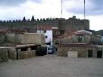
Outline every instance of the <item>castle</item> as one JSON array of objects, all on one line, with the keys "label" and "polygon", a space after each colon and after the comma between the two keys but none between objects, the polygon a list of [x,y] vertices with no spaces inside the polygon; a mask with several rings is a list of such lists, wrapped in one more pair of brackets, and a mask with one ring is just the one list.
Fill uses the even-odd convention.
[{"label": "castle", "polygon": [[8,30],[13,30],[11,29],[16,30],[23,30],[29,32],[36,32],[37,28],[37,27],[42,26],[42,27],[45,26],[57,27],[60,32],[61,33],[74,31],[81,30],[89,30],[89,20],[85,19],[77,19],[76,16],[72,16],[74,17],[68,19],[62,18],[53,18],[39,19],[34,19],[34,16],[32,16],[31,20],[26,20],[24,16],[23,20],[16,20],[10,21],[12,20],[6,21],[0,21],[0,29],[5,30],[3,29]]}]

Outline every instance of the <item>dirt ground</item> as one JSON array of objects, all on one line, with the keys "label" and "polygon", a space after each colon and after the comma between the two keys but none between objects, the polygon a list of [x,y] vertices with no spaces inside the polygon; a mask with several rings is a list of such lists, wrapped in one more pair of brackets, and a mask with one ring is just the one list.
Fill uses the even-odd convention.
[{"label": "dirt ground", "polygon": [[60,57],[48,55],[48,56],[39,57],[29,58],[31,59],[17,60],[14,61],[10,60],[9,62],[5,63],[1,63],[0,66],[0,77],[103,77],[103,59],[89,58],[74,58]]}]

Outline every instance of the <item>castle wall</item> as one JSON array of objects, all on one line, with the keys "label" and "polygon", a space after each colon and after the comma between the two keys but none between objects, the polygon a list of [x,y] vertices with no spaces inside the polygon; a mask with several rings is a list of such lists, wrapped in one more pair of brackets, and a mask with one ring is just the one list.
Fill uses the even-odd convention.
[{"label": "castle wall", "polygon": [[63,29],[68,32],[79,30],[89,30],[89,21],[87,20],[73,19],[74,18],[70,19],[69,19],[61,22],[61,26],[60,27],[61,31]]},{"label": "castle wall", "polygon": [[32,21],[28,20],[22,21],[18,20],[12,21],[4,21],[0,22],[0,28],[3,29],[1,28],[10,29],[22,29],[20,30],[24,29],[30,32],[34,31],[35,32],[36,32],[37,26],[42,26],[40,25],[45,26],[46,25],[54,27],[58,27],[60,29],[58,30],[70,31],[68,32],[78,30],[89,29],[89,20],[82,20],[78,19],[74,16],[73,18],[66,19],[62,18],[58,18],[50,19],[46,18],[48,19],[39,19]]}]

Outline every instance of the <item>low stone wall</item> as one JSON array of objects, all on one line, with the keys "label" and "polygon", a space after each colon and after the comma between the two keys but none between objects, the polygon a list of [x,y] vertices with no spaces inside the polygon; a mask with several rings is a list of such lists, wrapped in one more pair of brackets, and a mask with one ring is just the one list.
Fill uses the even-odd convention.
[{"label": "low stone wall", "polygon": [[7,36],[7,40],[9,43],[18,44],[31,44],[40,45],[44,45],[45,43],[45,38],[43,34],[33,33],[29,33],[17,34],[11,33],[7,33],[6,36]]},{"label": "low stone wall", "polygon": [[33,33],[23,33],[25,34],[20,34],[18,35],[20,42],[20,43],[25,44],[31,44],[40,45],[44,45],[45,43],[45,38],[43,34]]},{"label": "low stone wall", "polygon": [[[20,45],[17,47],[0,47],[0,62],[4,62],[8,61],[8,59],[16,60],[20,59],[24,59],[34,57],[36,56],[36,51],[37,53],[38,46],[34,45],[30,45],[32,44],[28,45],[30,44],[26,45]],[[39,51],[41,53],[45,53],[43,51]],[[40,45],[40,47],[41,47],[41,46]]]},{"label": "low stone wall", "polygon": [[21,51],[20,48],[17,52],[17,59],[24,59],[28,58],[35,57],[35,50],[31,50],[29,49],[26,51]]},{"label": "low stone wall", "polygon": [[5,39],[6,41],[6,35],[2,33],[0,33],[0,44],[2,44],[6,42]]},{"label": "low stone wall", "polygon": [[22,48],[16,48],[14,47],[9,49],[9,55],[8,53],[9,58],[14,60],[19,59],[23,59],[28,58],[35,57],[35,50],[31,50],[30,48],[26,48],[28,49],[23,51],[23,50],[20,49]]},{"label": "low stone wall", "polygon": [[15,60],[17,59],[17,55],[16,48],[14,47],[10,48],[9,47],[8,56],[9,58]]},{"label": "low stone wall", "polygon": [[58,49],[57,53],[59,57],[60,56],[68,56],[68,52],[71,51],[69,52],[73,51],[72,52],[76,51],[78,53],[78,57],[88,57],[88,50],[92,50],[93,52],[93,57],[94,57],[98,56],[96,55],[97,51],[99,48],[97,48],[94,46],[95,47],[87,46],[83,46],[85,47],[81,46],[74,47],[72,46],[59,46]]},{"label": "low stone wall", "polygon": [[2,47],[0,47],[0,62],[7,62],[8,60],[8,48]]}]

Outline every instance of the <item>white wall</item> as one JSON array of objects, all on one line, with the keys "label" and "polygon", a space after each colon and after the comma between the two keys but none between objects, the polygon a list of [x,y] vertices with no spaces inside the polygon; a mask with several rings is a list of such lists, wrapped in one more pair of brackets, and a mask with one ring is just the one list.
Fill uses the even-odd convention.
[{"label": "white wall", "polygon": [[43,30],[37,30],[37,33],[42,33],[46,36],[48,37],[44,39],[46,40],[45,41],[46,43],[51,42],[52,45],[53,39],[53,31],[51,30],[46,30],[46,34]]},{"label": "white wall", "polygon": [[46,43],[54,41],[53,40],[53,34],[52,30],[47,30],[45,34],[45,36],[47,36],[46,40],[45,38]]}]

